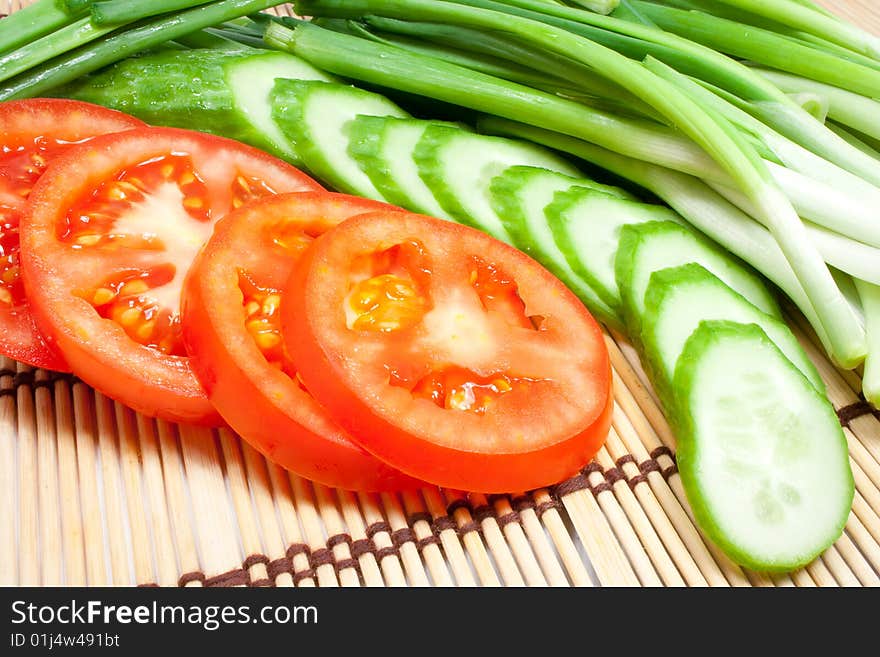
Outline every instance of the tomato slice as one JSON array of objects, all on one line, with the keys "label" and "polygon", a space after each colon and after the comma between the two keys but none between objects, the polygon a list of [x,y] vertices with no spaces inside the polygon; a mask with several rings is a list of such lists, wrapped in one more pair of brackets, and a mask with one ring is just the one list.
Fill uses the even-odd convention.
[{"label": "tomato slice", "polygon": [[215,222],[231,210],[268,194],[321,189],[314,181],[290,165],[237,142],[192,131],[168,128],[146,128],[98,137],[68,150],[54,160],[35,186],[21,224],[22,275],[37,325],[64,357],[75,374],[105,394],[141,412],[174,421],[216,424],[222,422],[193,374],[181,340],[179,315],[181,287],[194,257],[211,234]]},{"label": "tomato slice", "polygon": [[282,334],[292,359],[310,392],[365,449],[408,474],[441,486],[490,493],[521,491],[556,483],[585,466],[607,437],[612,407],[610,361],[600,328],[585,308],[565,286],[528,256],[474,229],[419,215],[385,211],[351,218],[317,239],[303,255],[283,289],[286,303],[281,308]]},{"label": "tomato slice", "polygon": [[258,201],[228,215],[220,223],[188,274],[184,291],[182,321],[184,341],[192,358],[191,363],[209,398],[229,425],[255,448],[285,468],[329,486],[355,490],[391,490],[414,487],[420,484],[362,450],[330,417],[303,386],[286,355],[280,332],[280,308],[287,302],[281,289],[301,254],[316,237],[352,215],[389,209],[386,204],[345,195],[318,192],[285,194]]},{"label": "tomato slice", "polygon": [[96,136],[146,126],[140,120],[117,111],[82,102],[59,99],[27,99],[0,103],[0,353],[33,366],[63,371],[68,369],[62,357],[48,345],[34,324],[20,277],[19,246],[19,228],[20,218],[34,184],[52,160],[71,146]]}]

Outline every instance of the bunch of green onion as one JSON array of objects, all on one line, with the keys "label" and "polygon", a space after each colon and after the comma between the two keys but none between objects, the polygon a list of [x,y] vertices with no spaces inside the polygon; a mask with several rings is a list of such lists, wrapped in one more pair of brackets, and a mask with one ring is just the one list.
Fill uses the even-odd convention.
[{"label": "bunch of green onion", "polygon": [[580,1],[576,7],[545,0],[299,0],[296,13],[318,18],[268,26],[266,41],[341,76],[470,108],[487,115],[478,122],[483,131],[524,137],[583,158],[653,192],[703,232],[766,275],[800,308],[835,363],[849,369],[864,366],[863,386],[866,397],[880,406],[880,104],[880,39],[842,21],[807,0],[621,0],[617,2]]}]

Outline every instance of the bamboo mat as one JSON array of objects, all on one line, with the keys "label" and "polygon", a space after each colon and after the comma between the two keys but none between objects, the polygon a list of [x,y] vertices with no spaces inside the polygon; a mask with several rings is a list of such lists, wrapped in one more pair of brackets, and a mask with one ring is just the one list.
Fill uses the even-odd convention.
[{"label": "bamboo mat", "polygon": [[[859,377],[833,368],[821,353],[808,327],[794,316],[790,323],[821,373],[845,429],[857,491],[844,535],[817,560],[799,572],[772,577],[741,569],[701,536],[694,524],[675,464],[673,437],[631,345],[621,335],[605,336],[614,368],[614,422],[605,447],[580,474],[554,487],[510,495],[485,496],[432,488],[405,494],[363,494],[330,489],[289,474],[266,460],[229,431],[174,425],[141,416],[101,395],[72,376],[35,370],[0,356],[0,495],[0,585],[320,586],[877,586],[880,576],[880,421],[859,395]],[[867,7],[873,0],[825,4],[877,21],[880,11]]]}]

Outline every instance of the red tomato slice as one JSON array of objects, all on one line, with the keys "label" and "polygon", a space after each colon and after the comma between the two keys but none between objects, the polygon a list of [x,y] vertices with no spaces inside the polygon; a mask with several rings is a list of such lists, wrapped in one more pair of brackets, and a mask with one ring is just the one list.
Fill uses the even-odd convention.
[{"label": "red tomato slice", "polygon": [[217,424],[221,421],[192,372],[181,340],[179,316],[181,287],[188,268],[218,219],[237,207],[267,194],[320,189],[318,184],[293,167],[243,144],[191,131],[167,128],[148,128],[98,137],[71,149],[54,160],[34,188],[21,228],[22,275],[37,325],[68,362],[73,372],[103,393],[143,413],[175,421]]},{"label": "red tomato slice", "polygon": [[72,145],[96,136],[146,126],[141,121],[117,111],[82,102],[59,99],[28,99],[0,103],[0,353],[34,366],[63,371],[69,369],[61,356],[50,348],[34,325],[19,273],[19,220],[32,188],[50,161]]},{"label": "red tomato slice", "polygon": [[286,302],[281,311],[284,341],[307,388],[341,425],[371,453],[408,474],[444,487],[494,493],[526,490],[559,482],[585,465],[604,442],[611,420],[610,361],[600,328],[585,308],[565,286],[528,256],[474,229],[414,214],[388,211],[351,218],[317,239],[304,254],[284,288]]},{"label": "red tomato slice", "polygon": [[224,218],[190,270],[184,290],[182,321],[184,341],[194,370],[215,407],[231,427],[268,458],[302,476],[333,487],[355,490],[391,490],[416,487],[419,483],[382,462],[354,443],[305,389],[286,358],[280,331],[279,309],[286,301],[281,289],[304,249],[319,235],[353,215],[390,209],[386,204],[345,195],[316,192],[279,195],[250,204]]}]

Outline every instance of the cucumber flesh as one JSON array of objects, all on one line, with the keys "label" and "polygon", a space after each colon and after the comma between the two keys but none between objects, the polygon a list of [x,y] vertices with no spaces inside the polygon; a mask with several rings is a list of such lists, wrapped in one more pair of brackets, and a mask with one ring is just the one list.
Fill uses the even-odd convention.
[{"label": "cucumber flesh", "polygon": [[281,78],[304,80],[320,80],[328,82],[338,81],[335,77],[328,75],[298,57],[279,52],[268,52],[230,61],[225,68],[226,78],[232,93],[235,108],[242,120],[250,124],[260,137],[260,143],[254,144],[293,163],[297,163],[301,160],[293,144],[285,136],[272,117],[272,108],[270,97],[275,80]]},{"label": "cucumber flesh", "polygon": [[615,277],[614,265],[620,239],[620,230],[624,225],[657,221],[681,222],[680,217],[670,209],[662,206],[643,203],[598,193],[594,190],[575,187],[567,190],[557,192],[552,201],[545,209],[545,215],[556,244],[575,273],[589,282],[606,303],[622,315],[620,294]]},{"label": "cucumber flesh", "polygon": [[541,147],[522,141],[476,134],[457,128],[433,124],[427,128],[416,146],[413,157],[420,176],[443,208],[455,221],[478,228],[503,241],[512,243],[511,238],[492,206],[490,195],[490,181],[511,165],[524,165],[538,167],[577,177],[581,175],[576,168],[560,157]]},{"label": "cucumber flesh", "polygon": [[[589,278],[581,276],[572,268],[554,239],[545,215],[545,207],[551,203],[556,193],[579,185],[592,185],[598,188],[604,187],[588,179],[574,177],[540,168],[516,165],[508,168],[490,181],[489,188],[493,210],[500,217],[513,245],[536,259],[579,296],[592,312],[606,321],[613,321],[615,327],[623,326],[619,316],[597,291]],[[608,186],[608,192],[594,192],[603,196],[618,192]]]},{"label": "cucumber flesh", "polygon": [[672,419],[678,430],[677,463],[686,493],[699,527],[737,563],[757,571],[788,572],[810,563],[840,536],[850,512],[854,491],[846,440],[832,406],[791,363],[758,326],[723,322],[703,322],[687,341],[674,375],[674,388],[678,394],[678,408]]},{"label": "cucumber flesh", "polygon": [[453,219],[438,203],[433,193],[419,176],[413,157],[414,149],[427,128],[432,125],[444,125],[451,128],[455,125],[442,122],[379,116],[360,115],[350,124],[349,133],[350,137],[349,152],[385,199],[390,203],[403,207],[411,211],[448,220]]},{"label": "cucumber flesh", "polygon": [[824,384],[815,367],[788,326],[783,322],[761,311],[699,264],[692,263],[681,266],[657,271],[652,274],[645,296],[645,311],[642,322],[641,342],[652,374],[652,379],[667,407],[672,408],[673,401],[671,387],[676,365],[686,342],[702,321],[726,320],[744,324],[756,324],[809,381],[818,392],[825,394]]},{"label": "cucumber flesh", "polygon": [[322,181],[339,191],[380,200],[385,200],[348,150],[349,141],[348,126],[359,114],[406,117],[407,113],[383,96],[346,85],[321,81],[277,79],[272,90],[272,116],[287,139],[292,142],[307,169]]},{"label": "cucumber flesh", "polygon": [[641,331],[641,321],[644,311],[645,292],[652,272],[693,262],[703,266],[761,310],[781,320],[781,313],[774,298],[760,277],[745,265],[717,247],[706,239],[685,227],[671,222],[650,222],[641,224],[623,226],[620,232],[621,237],[615,262],[615,276],[620,293],[624,315],[631,336],[638,338]]}]

